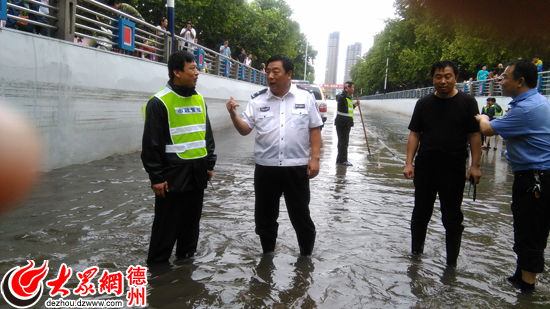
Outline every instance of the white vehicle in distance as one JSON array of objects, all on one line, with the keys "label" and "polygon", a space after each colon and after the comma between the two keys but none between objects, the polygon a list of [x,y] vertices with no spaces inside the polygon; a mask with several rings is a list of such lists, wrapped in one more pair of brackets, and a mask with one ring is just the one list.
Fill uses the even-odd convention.
[{"label": "white vehicle in distance", "polygon": [[317,105],[323,121],[323,125],[321,126],[321,130],[324,125],[324,124],[327,119],[326,112],[327,114],[327,104],[321,87],[317,85],[309,84],[299,84],[297,85],[312,92],[313,92]]}]

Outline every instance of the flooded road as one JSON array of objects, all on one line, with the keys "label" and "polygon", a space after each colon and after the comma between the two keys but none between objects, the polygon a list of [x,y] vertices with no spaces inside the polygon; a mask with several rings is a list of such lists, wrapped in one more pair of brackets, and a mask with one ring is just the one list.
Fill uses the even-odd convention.
[{"label": "flooded road", "polygon": [[[233,128],[215,133],[218,159],[211,187],[206,190],[198,252],[195,258],[149,269],[147,304],[152,308],[550,308],[550,277],[547,272],[539,276],[535,294],[521,294],[505,279],[515,271],[510,203],[513,175],[502,154],[503,149],[484,151],[482,162],[482,182],[477,189],[477,198],[474,203],[466,185],[463,205],[465,230],[457,269],[446,268],[444,234],[439,208],[436,207],[429,227],[424,255],[420,258],[411,258],[409,224],[413,206],[413,183],[402,176],[410,117],[370,109],[366,103],[362,108],[371,151],[377,162],[369,165],[365,140],[358,113],[350,136],[349,159],[353,167],[336,166],[336,132],[332,123],[335,111],[335,102],[330,100],[327,124],[322,131],[321,172],[311,183],[311,214],[317,229],[317,238],[312,258],[300,258],[297,242],[282,199],[276,254],[263,257],[258,236],[254,234],[253,149],[254,133],[242,138]],[[145,265],[153,215],[154,196],[137,152],[55,170],[44,174],[40,185],[22,206],[0,217],[0,272],[2,276],[13,267],[26,265],[26,260],[33,260],[41,266],[42,260],[49,260],[50,273],[46,280],[53,279],[62,262],[77,272],[96,265],[102,270],[125,272],[130,265]],[[66,287],[74,289],[79,282],[73,274]],[[94,295],[87,298],[126,299],[122,297]],[[48,295],[43,295],[38,305],[43,305]],[[546,264],[550,264],[550,253],[546,251]],[[8,307],[1,298],[0,307]]]}]

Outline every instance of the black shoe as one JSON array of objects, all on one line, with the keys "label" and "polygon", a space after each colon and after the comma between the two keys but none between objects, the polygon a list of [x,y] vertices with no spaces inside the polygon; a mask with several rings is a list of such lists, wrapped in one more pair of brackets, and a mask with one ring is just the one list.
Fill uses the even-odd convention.
[{"label": "black shoe", "polygon": [[522,279],[521,270],[517,270],[515,274],[514,275],[507,278],[507,280],[511,282],[514,287],[521,289],[522,292],[529,292],[534,291],[535,287],[535,284],[530,284],[526,282]]}]

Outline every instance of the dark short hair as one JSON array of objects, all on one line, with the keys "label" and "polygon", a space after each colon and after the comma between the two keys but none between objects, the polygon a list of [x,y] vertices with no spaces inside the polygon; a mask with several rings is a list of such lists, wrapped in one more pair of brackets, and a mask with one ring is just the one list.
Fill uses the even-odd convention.
[{"label": "dark short hair", "polygon": [[488,100],[487,101],[495,102],[496,104],[496,99],[494,97],[490,97],[486,99]]},{"label": "dark short hair", "polygon": [[181,50],[171,54],[168,61],[168,72],[171,83],[172,81],[173,83],[174,75],[173,71],[176,70],[183,70],[184,68],[185,63],[192,63],[196,61],[194,56],[191,54],[183,50]]},{"label": "dark short hair", "polygon": [[516,60],[511,62],[506,65],[509,66],[514,66],[513,76],[514,80],[518,80],[519,78],[524,77],[526,85],[530,88],[536,88],[537,84],[538,76],[538,72],[536,67],[531,60],[523,59],[521,60]]},{"label": "dark short hair", "polygon": [[163,17],[161,17],[159,21],[159,25],[161,25],[164,20],[167,19],[164,15]]},{"label": "dark short hair", "polygon": [[456,77],[458,74],[458,68],[456,64],[452,61],[446,60],[441,60],[443,61],[439,61],[433,64],[430,71],[430,76],[433,78],[434,75],[436,70],[446,69],[444,68],[449,67],[451,67],[452,68],[455,75]]},{"label": "dark short hair", "polygon": [[119,4],[118,0],[109,0],[107,3],[107,5],[112,7],[113,6],[116,4]]},{"label": "dark short hair", "polygon": [[354,85],[354,83],[350,81],[345,82],[345,86],[346,85],[349,87]]},{"label": "dark short hair", "polygon": [[189,19],[185,21],[187,22],[185,23],[189,22],[193,23],[191,19]]},{"label": "dark short hair", "polygon": [[281,61],[283,65],[284,71],[285,69],[285,74],[292,70],[292,73],[294,69],[294,65],[292,61],[288,56],[281,54],[278,54],[271,56],[268,60],[266,65],[268,66],[271,62]]}]

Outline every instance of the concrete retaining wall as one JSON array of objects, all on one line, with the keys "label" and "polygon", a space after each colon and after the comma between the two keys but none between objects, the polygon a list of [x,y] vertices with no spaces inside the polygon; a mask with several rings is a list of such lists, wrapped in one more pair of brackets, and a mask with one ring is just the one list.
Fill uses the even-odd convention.
[{"label": "concrete retaining wall", "polygon": [[[132,152],[140,149],[143,126],[141,107],[149,98],[166,84],[168,77],[166,65],[130,56],[120,55],[84,46],[7,29],[0,27],[0,101],[26,116],[39,132],[44,144],[44,156],[43,171],[78,163],[83,163],[113,155]],[[225,105],[231,95],[244,108],[251,95],[265,87],[208,74],[200,74],[197,89],[205,98],[213,128],[217,130],[232,126]]]}]

